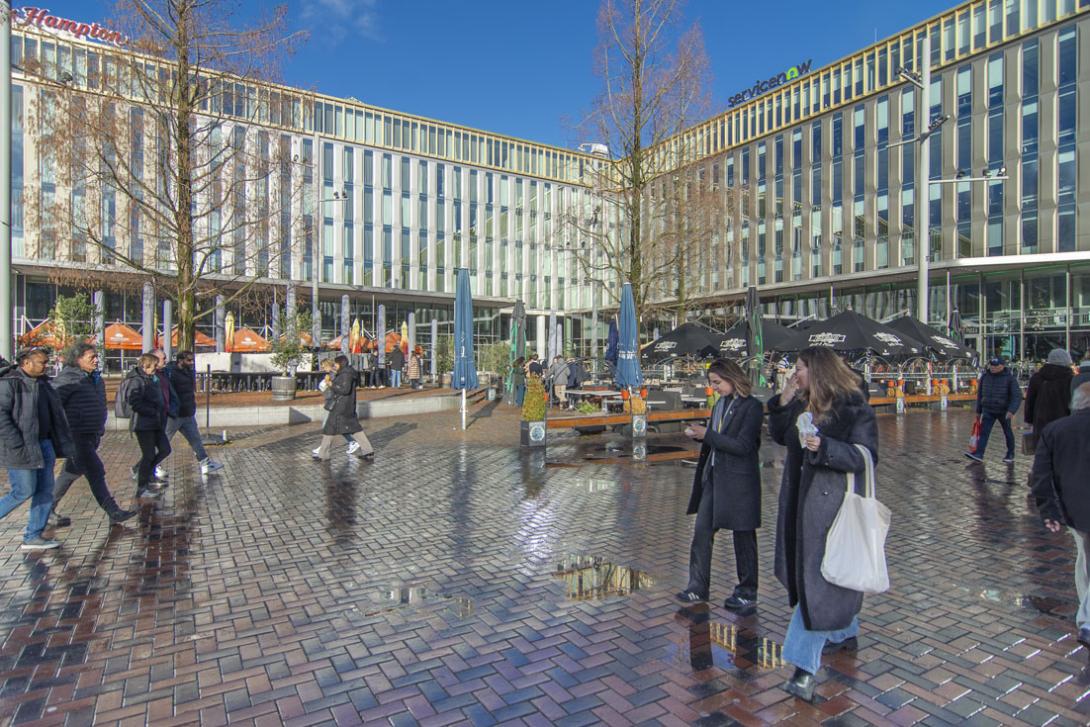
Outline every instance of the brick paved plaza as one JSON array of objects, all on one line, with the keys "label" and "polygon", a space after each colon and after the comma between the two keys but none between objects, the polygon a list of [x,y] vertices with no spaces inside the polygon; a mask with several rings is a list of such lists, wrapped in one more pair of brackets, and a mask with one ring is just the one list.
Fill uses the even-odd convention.
[{"label": "brick paved plaza", "polygon": [[[227,469],[202,483],[184,441],[168,463],[173,483],[160,503],[144,507],[139,518],[111,530],[81,481],[62,508],[75,519],[58,552],[26,554],[19,550],[25,507],[0,524],[0,719],[18,724],[484,724],[521,721],[532,724],[649,723],[680,724],[1085,724],[1090,718],[1090,669],[1073,633],[1073,548],[1068,535],[1048,535],[1027,505],[1025,458],[1007,469],[995,442],[986,467],[970,465],[959,455],[972,421],[967,411],[881,415],[880,496],[895,514],[888,548],[894,589],[865,603],[859,651],[827,660],[814,706],[795,700],[778,688],[791,672],[778,655],[788,618],[785,592],[771,574],[780,451],[764,445],[765,527],[761,532],[761,604],[757,615],[739,618],[720,607],[734,583],[730,537],[719,538],[711,606],[681,608],[672,597],[686,582],[691,519],[684,514],[693,470],[678,462],[645,465],[595,463],[591,458],[624,458],[601,441],[558,440],[544,460],[518,450],[515,413],[485,406],[466,434],[453,430],[455,415],[366,423],[380,454],[375,465],[346,460],[341,449],[330,466],[310,460],[317,438],[313,426],[245,433],[219,453]],[[103,449],[113,485],[124,503],[133,489],[125,469],[137,459],[137,444],[126,435],[109,435]],[[649,442],[667,449],[682,442],[665,437]]]}]

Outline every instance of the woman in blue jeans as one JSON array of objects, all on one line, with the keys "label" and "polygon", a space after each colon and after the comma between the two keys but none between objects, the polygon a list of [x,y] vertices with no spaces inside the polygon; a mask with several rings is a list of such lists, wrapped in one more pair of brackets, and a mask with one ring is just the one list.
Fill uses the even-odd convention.
[{"label": "woman in blue jeans", "polygon": [[783,659],[797,667],[793,676],[784,686],[786,691],[806,701],[812,701],[822,654],[856,648],[863,594],[828,583],[820,571],[825,552],[825,537],[843,502],[849,472],[863,474],[866,463],[856,444],[866,447],[877,462],[878,439],[874,412],[864,399],[859,378],[832,349],[815,347],[804,350],[782,393],[769,401],[769,432],[775,441],[788,447],[781,487],[774,566],[777,577],[785,587],[794,610],[784,642]]}]

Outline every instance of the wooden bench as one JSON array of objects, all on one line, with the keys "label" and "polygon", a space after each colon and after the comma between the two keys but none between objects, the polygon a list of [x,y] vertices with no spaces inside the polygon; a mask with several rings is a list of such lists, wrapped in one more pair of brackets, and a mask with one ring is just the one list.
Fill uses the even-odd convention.
[{"label": "wooden bench", "polygon": [[[623,425],[631,424],[632,415],[627,413],[615,415],[587,415],[569,416],[547,419],[547,429],[566,429],[588,427]],[[645,414],[648,424],[654,423],[692,421],[708,419],[712,412],[708,409],[686,409],[684,410],[670,410],[650,411]]]}]

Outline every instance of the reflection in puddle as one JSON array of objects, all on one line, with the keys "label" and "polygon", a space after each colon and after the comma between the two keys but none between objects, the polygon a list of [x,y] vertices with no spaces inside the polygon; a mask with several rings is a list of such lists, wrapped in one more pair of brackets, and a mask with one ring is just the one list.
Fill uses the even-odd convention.
[{"label": "reflection in puddle", "polygon": [[577,601],[602,599],[614,596],[624,596],[644,588],[654,585],[655,581],[644,572],[604,561],[601,557],[572,555],[559,562],[553,577],[563,580],[566,586],[566,598]]},{"label": "reflection in puddle", "polygon": [[421,607],[433,605],[443,605],[459,618],[467,618],[474,613],[474,602],[470,598],[432,592],[423,586],[400,586],[368,594],[355,608],[365,616],[369,616],[405,607]]},{"label": "reflection in puddle", "polygon": [[779,669],[784,665],[781,644],[766,637],[757,636],[753,631],[732,623],[710,621],[708,612],[704,609],[685,609],[678,613],[677,619],[688,623],[688,643],[678,644],[673,656],[676,662],[698,671],[714,667],[730,672],[747,672]]}]

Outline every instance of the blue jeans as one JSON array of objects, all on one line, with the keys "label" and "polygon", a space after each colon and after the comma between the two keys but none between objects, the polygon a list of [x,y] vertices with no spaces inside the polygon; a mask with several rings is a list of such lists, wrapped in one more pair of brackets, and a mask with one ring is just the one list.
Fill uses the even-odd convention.
[{"label": "blue jeans", "polygon": [[859,634],[859,626],[858,617],[854,617],[847,628],[839,631],[812,631],[807,629],[798,604],[794,610],[784,642],[782,655],[784,660],[812,674],[816,674],[821,665],[822,650],[826,643],[838,643]]},{"label": "blue jeans", "polygon": [[391,369],[391,379],[390,386],[394,388],[400,388],[401,384],[402,375],[402,371],[398,369]]},{"label": "blue jeans", "polygon": [[54,468],[56,457],[51,440],[47,439],[40,442],[44,466],[38,469],[8,469],[11,491],[0,499],[0,518],[6,517],[9,513],[25,501],[31,499],[28,523],[24,537],[25,542],[39,537],[46,526],[48,517],[53,504]]},{"label": "blue jeans", "polygon": [[976,452],[976,456],[983,457],[993,425],[998,421],[1003,429],[1006,442],[1006,458],[1013,458],[1015,451],[1015,440],[1010,418],[1008,418],[1006,412],[997,415],[986,411],[981,414],[982,429]]},{"label": "blue jeans", "polygon": [[194,453],[199,463],[209,457],[203,446],[195,415],[187,417],[172,417],[168,419],[165,432],[168,441],[172,440],[175,433],[181,431]]},{"label": "blue jeans", "polygon": [[524,401],[526,391],[526,387],[525,383],[514,387],[514,393],[515,405],[521,407]]}]

